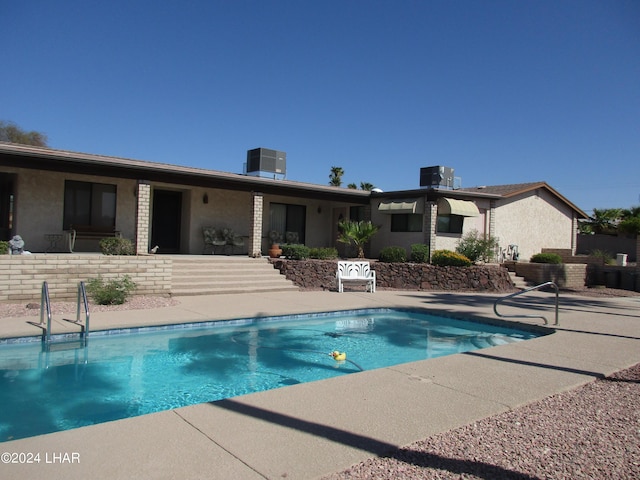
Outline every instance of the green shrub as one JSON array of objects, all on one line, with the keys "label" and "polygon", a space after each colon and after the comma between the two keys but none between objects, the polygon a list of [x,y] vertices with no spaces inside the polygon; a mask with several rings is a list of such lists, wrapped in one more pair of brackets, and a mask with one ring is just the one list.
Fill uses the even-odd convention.
[{"label": "green shrub", "polygon": [[497,239],[493,237],[485,238],[476,230],[472,230],[463,236],[456,247],[456,252],[461,254],[468,258],[472,262],[482,261],[486,262],[490,260],[495,249],[498,245]]},{"label": "green shrub", "polygon": [[324,248],[310,248],[309,257],[315,259],[327,260],[332,259],[336,259],[338,256],[338,252],[336,248],[330,247]]},{"label": "green shrub", "polygon": [[9,252],[9,242],[7,241],[0,241],[0,255],[8,254]]},{"label": "green shrub", "polygon": [[562,264],[562,259],[560,255],[553,253],[540,253],[532,256],[530,260],[531,263],[536,263],[557,264]]},{"label": "green shrub", "polygon": [[429,246],[425,244],[411,244],[411,261],[418,263],[429,263]]},{"label": "green shrub", "polygon": [[99,244],[101,251],[104,255],[135,255],[135,250],[132,242],[128,239],[117,237],[110,237],[101,239]]},{"label": "green shrub", "polygon": [[433,252],[431,261],[433,265],[442,266],[469,266],[473,263],[465,256],[459,253],[448,250],[438,250]]},{"label": "green shrub", "polygon": [[590,252],[589,251],[589,255],[597,258],[601,258],[603,262],[603,264],[609,265],[613,265],[617,262],[616,261],[613,256],[613,254],[609,252],[604,250],[597,249]]},{"label": "green shrub", "polygon": [[287,259],[300,260],[308,259],[310,256],[310,248],[302,244],[286,244],[281,246],[282,250],[282,255],[287,257]]},{"label": "green shrub", "polygon": [[128,297],[135,289],[136,285],[127,274],[120,278],[115,278],[105,282],[101,277],[89,279],[86,285],[86,289],[91,298],[98,304],[103,305],[117,305],[125,303]]},{"label": "green shrub", "polygon": [[379,257],[380,262],[395,263],[401,263],[407,261],[407,256],[406,251],[403,247],[395,246],[384,247],[380,252]]}]

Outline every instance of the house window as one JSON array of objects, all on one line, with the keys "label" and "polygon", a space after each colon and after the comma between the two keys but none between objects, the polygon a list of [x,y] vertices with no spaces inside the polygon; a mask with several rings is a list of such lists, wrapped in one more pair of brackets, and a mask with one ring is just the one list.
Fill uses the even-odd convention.
[{"label": "house window", "polygon": [[437,233],[454,233],[461,234],[463,227],[464,217],[459,215],[437,215]]},{"label": "house window", "polygon": [[391,232],[421,232],[423,224],[423,214],[391,214]]},{"label": "house window", "polygon": [[351,206],[349,209],[349,219],[352,221],[364,221],[365,219],[365,207],[363,206]]},{"label": "house window", "polygon": [[115,226],[116,212],[116,185],[93,183],[66,180],[65,182],[64,205],[63,229],[67,230],[73,225],[99,226],[110,227]]},{"label": "house window", "polygon": [[280,233],[281,243],[294,243],[305,244],[306,213],[306,206],[302,205],[297,205],[274,203],[270,203],[270,232],[274,231]]}]

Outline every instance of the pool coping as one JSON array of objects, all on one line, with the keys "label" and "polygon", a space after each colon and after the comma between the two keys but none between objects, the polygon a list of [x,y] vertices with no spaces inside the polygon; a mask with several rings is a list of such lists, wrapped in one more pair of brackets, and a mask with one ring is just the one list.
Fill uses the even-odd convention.
[{"label": "pool coping", "polygon": [[[481,350],[472,354],[458,354],[267,391],[236,398],[3,443],[4,452],[75,452],[80,454],[80,463],[26,464],[2,465],[3,478],[26,478],[46,474],[50,478],[215,478],[318,478],[394,448],[575,387],[640,362],[640,299],[636,297],[615,299],[561,298],[560,326],[552,328],[556,333],[531,340]],[[217,318],[273,313],[302,313],[309,310],[355,309],[381,306],[426,309],[439,315],[454,311],[457,317],[490,319],[494,295],[379,291],[373,294],[322,292],[287,293],[283,295],[246,294],[196,298],[181,298],[181,305],[153,311],[119,312],[119,323],[132,325],[163,322],[170,314],[190,322],[210,316],[214,306]],[[546,294],[533,294],[526,307],[545,311],[553,309]],[[0,335],[17,330],[15,319],[1,319]],[[102,313],[92,314],[92,323],[99,326],[115,323]],[[544,328],[539,321],[506,322]]]}]

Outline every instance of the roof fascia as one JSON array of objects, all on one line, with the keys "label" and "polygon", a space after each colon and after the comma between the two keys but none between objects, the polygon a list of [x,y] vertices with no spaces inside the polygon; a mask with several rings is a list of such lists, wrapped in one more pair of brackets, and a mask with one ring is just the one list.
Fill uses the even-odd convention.
[{"label": "roof fascia", "polygon": [[18,145],[0,143],[0,165],[31,169],[62,172],[68,172],[120,178],[137,179],[166,183],[244,191],[258,191],[262,193],[345,202],[365,205],[369,203],[370,192],[284,180],[278,180],[210,170],[159,163],[63,151]]}]

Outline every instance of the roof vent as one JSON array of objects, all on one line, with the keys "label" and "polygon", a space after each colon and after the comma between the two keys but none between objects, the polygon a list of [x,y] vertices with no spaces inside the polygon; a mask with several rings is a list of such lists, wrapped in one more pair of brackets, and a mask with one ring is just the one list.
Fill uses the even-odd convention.
[{"label": "roof vent", "polygon": [[247,160],[245,166],[245,174],[254,176],[283,179],[286,175],[286,152],[279,151],[263,148],[258,148],[247,151]]}]

